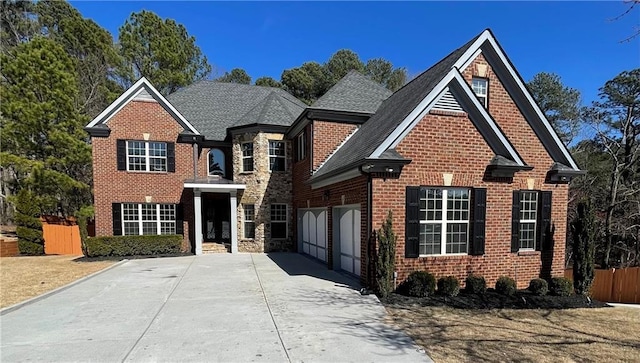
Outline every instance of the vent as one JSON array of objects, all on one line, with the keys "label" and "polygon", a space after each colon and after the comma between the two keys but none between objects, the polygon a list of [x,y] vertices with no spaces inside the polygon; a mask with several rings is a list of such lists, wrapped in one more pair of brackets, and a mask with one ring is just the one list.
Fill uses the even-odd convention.
[{"label": "vent", "polygon": [[448,87],[445,92],[436,102],[432,109],[433,110],[453,112],[458,112],[462,113],[465,112],[454,96]]},{"label": "vent", "polygon": [[133,99],[137,101],[155,101],[154,97],[145,89],[143,88]]}]

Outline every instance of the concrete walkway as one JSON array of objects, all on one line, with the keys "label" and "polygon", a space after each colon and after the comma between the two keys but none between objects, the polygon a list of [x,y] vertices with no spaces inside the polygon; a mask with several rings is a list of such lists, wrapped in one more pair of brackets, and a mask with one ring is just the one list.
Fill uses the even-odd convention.
[{"label": "concrete walkway", "polygon": [[1,341],[0,361],[94,361],[107,362],[138,361],[329,362],[417,362],[431,361],[407,335],[383,323],[385,310],[374,296],[360,296],[356,282],[298,254],[225,254],[173,258],[132,260],[51,296],[0,316]]}]

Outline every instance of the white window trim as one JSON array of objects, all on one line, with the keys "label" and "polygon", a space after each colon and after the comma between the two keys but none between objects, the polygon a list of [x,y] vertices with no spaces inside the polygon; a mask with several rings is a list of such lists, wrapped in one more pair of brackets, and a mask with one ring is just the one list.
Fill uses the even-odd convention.
[{"label": "white window trim", "polygon": [[[126,165],[126,172],[137,172],[160,173],[168,173],[168,155],[163,156],[150,156],[150,142],[165,144],[165,154],[169,153],[168,152],[168,147],[167,142],[159,141],[132,140],[127,140],[125,145]],[[144,157],[145,161],[145,170],[130,170],[129,157],[142,157],[142,155],[129,155],[129,142],[139,142],[144,143],[145,147],[145,153]],[[150,158],[159,159],[164,159],[165,163],[165,171],[150,171]]]},{"label": "white window trim", "polygon": [[[243,204],[242,223],[242,238],[245,239],[255,239],[255,221],[256,223],[255,214],[255,204]],[[253,222],[254,226],[254,237],[247,237],[246,234],[246,223],[248,222]],[[247,205],[251,205],[253,209],[253,218],[251,221],[247,221],[246,219]]]},{"label": "white window trim", "polygon": [[[121,203],[120,207],[121,209],[121,225],[122,235],[126,235],[125,233],[124,204],[133,204],[137,205],[138,213],[138,235],[143,235],[143,227],[142,210],[142,206],[148,203]],[[161,222],[171,222],[170,220],[162,221],[160,215],[160,208],[161,204],[166,204],[171,205],[171,203],[155,203],[156,211],[156,235],[162,235],[161,230]],[[177,214],[176,205],[174,204],[174,217],[173,221],[174,225],[174,230],[178,229],[177,228]],[[133,221],[125,221],[128,222],[135,222]]]},{"label": "white window trim", "polygon": [[[482,105],[486,108],[488,107],[488,100],[489,82],[488,78],[480,77],[472,77],[472,89],[474,93],[479,100]],[[476,80],[483,81],[485,84],[485,93],[483,94],[476,92],[476,90],[473,86],[473,81]]]},{"label": "white window trim", "polygon": [[[253,140],[248,142],[242,142],[241,145],[241,150],[242,172],[245,173],[253,173],[255,170],[255,165],[254,158],[255,152]],[[252,170],[245,170],[244,165],[244,160],[246,159],[252,159]],[[243,146],[247,144],[251,144],[251,148],[252,152],[251,151],[251,156],[245,156],[244,153],[244,148]]]},{"label": "white window trim", "polygon": [[[521,198],[524,193],[533,193],[535,196],[535,211],[536,219],[519,219],[518,245],[519,251],[534,251],[536,246],[537,234],[538,221],[537,220],[538,216],[538,212],[539,194],[537,191],[521,191]],[[525,248],[521,247],[522,243],[520,232],[522,229],[522,225],[526,223],[533,223],[534,226],[533,231],[534,232],[533,239],[533,247],[529,247]],[[520,213],[522,213],[522,209],[520,209]]]},{"label": "white window trim", "polygon": [[[419,189],[438,189],[442,191],[442,201],[443,205],[442,212],[442,220],[424,220],[420,219],[420,225],[425,224],[439,224],[443,227],[441,229],[440,254],[420,254],[419,257],[449,256],[464,256],[469,255],[469,226],[471,214],[470,210],[471,206],[471,190],[467,188],[440,188],[436,187],[432,188],[426,187],[422,187]],[[446,219],[447,212],[448,190],[466,190],[469,196],[469,201],[467,213],[469,218],[465,221],[460,220],[456,221],[454,220],[450,221]],[[446,246],[447,228],[449,223],[454,224],[459,224],[466,223],[467,237],[466,247],[467,253],[446,253]]]},{"label": "white window trim", "polygon": [[[269,172],[286,172],[288,168],[287,161],[288,152],[287,151],[287,142],[284,140],[268,140],[267,149],[268,147],[267,154],[267,160],[268,164]],[[270,159],[272,156],[270,153],[270,143],[272,142],[280,142],[284,143],[284,149],[285,153],[284,156],[278,156],[274,155],[273,157],[282,158],[284,158],[284,170],[272,170],[271,167]]]},{"label": "white window trim", "polygon": [[[270,216],[269,214],[270,230],[270,238],[279,240],[288,239],[289,237],[289,210],[288,204],[284,203],[271,203],[269,206],[269,210]],[[285,207],[285,232],[285,237],[272,237],[273,231],[272,225],[274,221],[273,221],[273,217],[271,214],[271,206],[273,206],[274,205],[284,205]],[[275,221],[277,223],[281,223],[284,221]]]},{"label": "white window trim", "polygon": [[306,140],[305,133],[303,130],[297,137],[297,148],[296,152],[297,160],[295,161],[300,161],[305,159],[306,155]]}]

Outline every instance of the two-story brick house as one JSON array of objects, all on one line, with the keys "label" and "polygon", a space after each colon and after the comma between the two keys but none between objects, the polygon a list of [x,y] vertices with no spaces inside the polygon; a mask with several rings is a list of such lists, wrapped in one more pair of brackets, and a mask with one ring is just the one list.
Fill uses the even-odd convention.
[{"label": "two-story brick house", "polygon": [[98,234],[183,233],[186,247],[199,254],[208,242],[229,243],[231,252],[293,250],[312,256],[332,268],[371,280],[375,242],[371,234],[380,227],[388,212],[392,211],[397,240],[396,263],[400,281],[412,270],[427,270],[439,275],[483,274],[491,284],[501,275],[512,276],[522,287],[530,278],[562,274],[569,179],[581,172],[526,88],[525,84],[488,29],[393,93],[356,72],[351,72],[311,106],[307,107],[284,91],[263,87],[200,82],[164,98],[143,78],[87,126],[93,142],[96,229]]}]

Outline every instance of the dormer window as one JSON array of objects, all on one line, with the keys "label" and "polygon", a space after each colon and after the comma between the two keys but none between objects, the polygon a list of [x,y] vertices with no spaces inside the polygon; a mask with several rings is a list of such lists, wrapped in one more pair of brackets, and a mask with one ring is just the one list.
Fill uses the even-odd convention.
[{"label": "dormer window", "polygon": [[472,77],[472,88],[475,94],[478,98],[481,104],[486,108],[488,104],[488,79],[484,78]]}]

